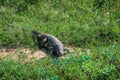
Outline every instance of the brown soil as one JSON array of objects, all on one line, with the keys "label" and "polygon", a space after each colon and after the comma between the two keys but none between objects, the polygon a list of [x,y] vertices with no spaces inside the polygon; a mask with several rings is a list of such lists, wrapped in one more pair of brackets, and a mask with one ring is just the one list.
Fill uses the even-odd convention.
[{"label": "brown soil", "polygon": [[38,59],[46,57],[46,55],[43,51],[39,50],[33,51],[27,48],[23,48],[11,49],[3,48],[2,50],[1,48],[0,54],[0,58],[6,58],[7,56],[11,56],[12,59],[17,60],[18,60],[20,55],[23,55],[24,58],[26,56],[27,59],[29,59],[33,58]]},{"label": "brown soil", "polygon": [[[15,60],[19,60],[19,59],[23,58],[27,60],[36,59],[37,60],[43,58],[45,58],[47,56],[44,51],[40,50],[32,51],[31,49],[27,48],[15,48],[7,49],[9,48],[4,48],[0,50],[0,58],[4,59],[9,57]],[[69,47],[70,52],[73,52],[73,48],[69,46],[68,49]],[[21,57],[21,55],[22,55],[22,56]]]}]

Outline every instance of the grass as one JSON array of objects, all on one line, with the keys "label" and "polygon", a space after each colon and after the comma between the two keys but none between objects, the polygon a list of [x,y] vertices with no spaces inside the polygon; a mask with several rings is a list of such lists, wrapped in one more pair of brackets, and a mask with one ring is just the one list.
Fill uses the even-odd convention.
[{"label": "grass", "polygon": [[[57,4],[61,1],[42,1],[37,3],[31,4],[30,2],[32,1],[27,2],[23,1],[24,2],[20,1],[13,6],[13,5],[15,2],[16,1],[11,2],[8,0],[9,3],[5,2],[2,2],[7,5],[1,5],[1,7],[0,12],[1,10],[0,21],[0,34],[2,39],[0,40],[1,44],[1,46],[7,45],[8,46],[13,44],[13,42],[16,45],[24,44],[22,45],[32,46],[34,43],[31,38],[30,31],[32,29],[55,35],[57,37],[65,44],[68,45],[81,46],[95,44],[103,44],[101,45],[111,44],[111,42],[119,42],[120,40],[119,41],[120,35],[119,37],[120,32],[119,23],[119,2],[115,1],[114,1],[108,4],[106,1],[103,6],[103,7],[96,9],[94,5],[93,7],[94,2],[92,0],[90,5],[89,3],[88,5],[88,1],[79,1],[74,3],[71,1],[66,1],[68,0],[62,1],[61,2],[61,4]],[[27,7],[21,11],[16,11],[23,8],[18,6],[22,4]],[[27,29],[26,30],[24,33],[22,30],[16,28],[18,28],[18,27]],[[9,27],[8,25],[11,25],[15,27],[14,29]],[[112,4],[116,4],[117,5],[112,5]],[[12,6],[14,7],[9,7]],[[12,35],[7,35],[10,34]]]},{"label": "grass", "polygon": [[[106,80],[119,80],[120,76],[120,70],[119,66],[120,62],[120,55],[119,51],[120,47],[120,5],[119,0],[96,0],[80,0],[76,1],[70,0],[42,0],[44,1],[38,0],[22,0],[18,1],[14,0],[0,0],[0,48],[9,47],[7,48],[21,47],[25,47],[33,49],[37,48],[36,44],[31,35],[31,29],[36,30],[42,32],[48,33],[53,35],[60,39],[61,42],[66,46],[75,46],[74,54],[65,59],[52,59],[48,57],[38,60],[34,60],[29,62],[25,62],[23,58],[25,58],[24,53],[18,56],[24,61],[15,61],[11,59],[7,58],[6,59],[0,58],[0,80],[7,80],[5,79],[11,80],[15,79],[21,80],[26,79],[24,80],[32,79],[37,80],[41,79],[56,80],[67,80],[65,79],[74,80],[101,80],[105,79]],[[89,53],[85,50],[90,50],[90,55]],[[81,56],[77,54],[82,53]],[[24,27],[25,31],[22,30]]]},{"label": "grass", "polygon": [[[119,69],[120,60],[119,49],[120,47],[116,45],[112,45],[108,47],[96,47],[96,49],[93,49],[95,50],[90,52],[92,53],[88,55],[87,53],[83,51],[81,55],[76,55],[78,56],[71,55],[68,57],[64,59],[52,59],[48,57],[38,60],[28,61],[26,62],[20,59],[16,61],[15,61],[11,59],[7,60],[3,59],[0,60],[0,72],[1,80],[6,80],[6,79],[10,80],[17,79],[23,80],[24,79],[26,80],[31,79],[38,80],[42,79],[59,80],[64,80],[68,79],[73,80],[78,80],[82,79],[89,80],[87,79],[94,80],[98,80],[96,79],[104,80],[102,79],[108,80],[112,80],[112,79],[116,80],[120,78],[120,67]],[[79,53],[75,53],[73,54],[77,54]],[[79,50],[78,52],[80,52]],[[22,58],[21,56],[20,58]],[[24,58],[24,55],[23,56]]]}]

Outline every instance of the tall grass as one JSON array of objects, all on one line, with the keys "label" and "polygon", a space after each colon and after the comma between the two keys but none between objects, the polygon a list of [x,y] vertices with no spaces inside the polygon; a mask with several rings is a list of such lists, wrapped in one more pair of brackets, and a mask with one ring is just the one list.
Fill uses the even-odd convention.
[{"label": "tall grass", "polygon": [[[8,0],[6,1],[1,1],[1,6],[0,10],[1,14],[0,17],[0,32],[1,38],[0,43],[1,41],[1,46],[6,45],[8,46],[13,44],[20,45],[22,40],[23,41],[22,43],[25,47],[25,45],[30,46],[35,43],[31,40],[30,33],[30,29],[35,29],[35,30],[43,32],[52,34],[59,38],[64,44],[68,45],[81,46],[103,44],[110,44],[113,42],[119,42],[120,36],[119,37],[120,32],[119,23],[119,16],[120,18],[119,11],[119,1],[113,1],[109,2],[109,0],[105,1],[101,0],[102,2],[92,0],[90,1],[85,0],[83,1],[75,1],[69,0],[55,1],[57,0],[41,1],[37,0],[33,1],[25,0],[27,1],[22,0],[17,2],[14,0]],[[22,30],[19,30],[20,34],[18,36],[20,37],[14,37],[16,33],[18,33],[17,29],[9,30],[9,26],[7,25],[10,25],[27,28],[26,32],[25,30],[25,35],[21,35],[23,34]],[[101,5],[100,8],[96,6]],[[14,40],[12,39],[17,38]],[[7,34],[9,33],[10,35]]]}]

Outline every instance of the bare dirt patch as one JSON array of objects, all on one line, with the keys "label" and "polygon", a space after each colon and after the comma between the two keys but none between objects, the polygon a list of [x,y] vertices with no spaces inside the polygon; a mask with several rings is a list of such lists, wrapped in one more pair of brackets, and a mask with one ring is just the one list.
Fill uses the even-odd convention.
[{"label": "bare dirt patch", "polygon": [[1,48],[0,54],[0,58],[5,58],[9,56],[13,59],[16,60],[21,59],[19,58],[24,58],[24,57],[29,60],[32,58],[38,59],[46,57],[46,56],[45,52],[44,52],[40,50],[33,51],[28,48],[23,48],[11,49],[3,48],[2,50]]},{"label": "bare dirt patch", "polygon": [[[36,59],[37,60],[43,58],[45,58],[47,56],[45,52],[41,50],[36,50],[34,51],[28,48],[13,48],[7,49],[9,48],[4,48],[0,50],[0,58],[4,59],[9,57],[10,58],[14,60],[16,60],[23,59],[28,61],[32,59]],[[68,47],[70,51],[71,52],[75,51],[74,50],[71,46]]]}]

